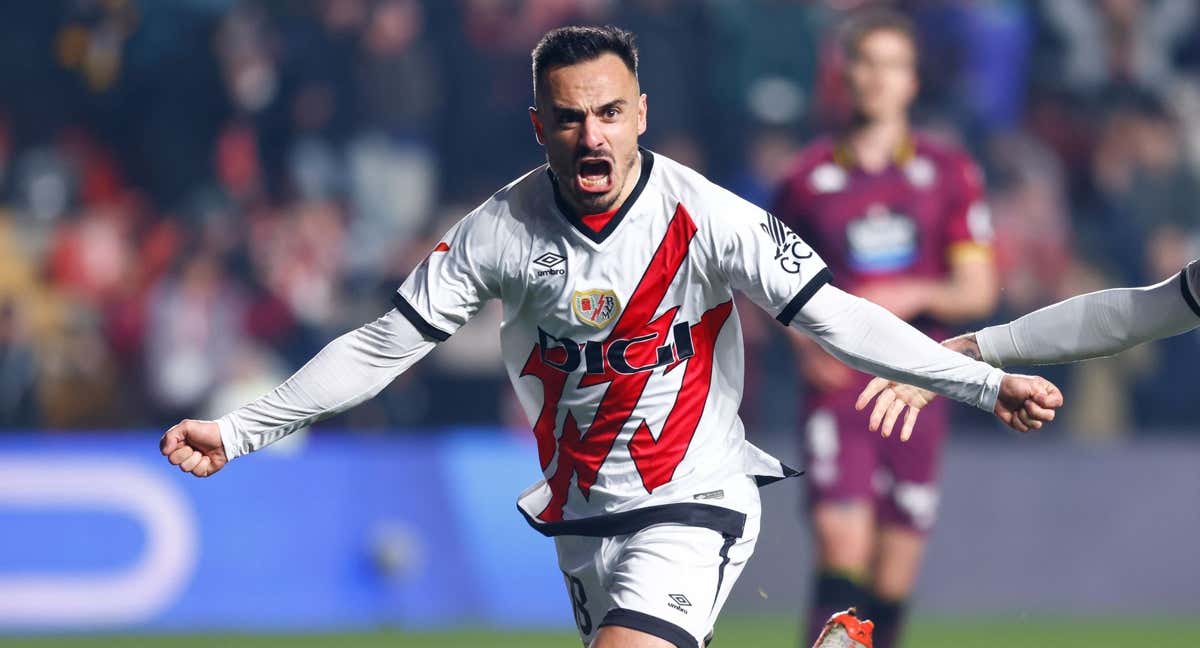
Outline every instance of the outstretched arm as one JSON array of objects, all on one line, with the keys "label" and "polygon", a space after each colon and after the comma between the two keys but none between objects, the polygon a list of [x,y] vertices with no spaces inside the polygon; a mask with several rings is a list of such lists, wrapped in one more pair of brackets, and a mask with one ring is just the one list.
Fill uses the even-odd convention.
[{"label": "outstretched arm", "polygon": [[829,286],[823,286],[796,315],[792,325],[811,335],[829,352],[856,369],[923,388],[995,413],[1004,422],[1022,432],[1053,418],[1053,410],[1061,405],[1061,395],[1053,385],[1041,378],[1011,375],[943,347],[877,305]]},{"label": "outstretched arm", "polygon": [[302,427],[345,410],[373,397],[397,376],[430,351],[437,341],[444,341],[475,314],[487,300],[497,297],[502,271],[498,264],[503,255],[498,220],[491,215],[491,200],[454,225],[430,254],[415,268],[393,296],[394,308],[376,320],[335,339],[295,374],[272,392],[216,421],[184,421],[168,430],[160,441],[160,451],[183,470],[204,478],[220,469],[228,460],[261,448]]},{"label": "outstretched arm", "polygon": [[1180,274],[1153,286],[1104,290],[1074,297],[1038,310],[1010,323],[983,329],[974,336],[983,360],[997,366],[1016,364],[1056,364],[1113,355],[1145,342],[1179,334],[1200,326],[1200,309],[1192,292],[1197,287],[1189,285],[1189,273],[1200,276],[1200,263],[1195,262]]},{"label": "outstretched arm", "polygon": [[398,310],[394,309],[376,320],[336,338],[280,386],[257,400],[214,421],[184,421],[168,430],[160,443],[160,449],[172,463],[197,476],[205,477],[217,471],[229,460],[262,448],[305,426],[348,409],[373,397],[400,374],[433,349],[436,343],[424,337]]},{"label": "outstretched arm", "polygon": [[[997,366],[1012,364],[1056,364],[1113,355],[1145,342],[1172,336],[1200,327],[1200,264],[1199,260],[1193,262],[1178,275],[1152,286],[1137,288],[1117,288],[1080,295],[1035,311],[1010,323],[955,337],[942,343],[948,348]],[[878,377],[870,383],[859,396],[857,407],[862,410],[877,396],[869,426],[872,431],[882,427],[883,436],[889,436],[899,413],[907,408],[901,439],[908,440],[920,409],[933,398],[933,393]]]},{"label": "outstretched arm", "polygon": [[373,397],[402,373],[435,347],[436,343],[426,338],[394,308],[376,320],[335,339],[285,382],[263,397],[217,420],[229,459],[260,449],[296,430],[351,408]]}]

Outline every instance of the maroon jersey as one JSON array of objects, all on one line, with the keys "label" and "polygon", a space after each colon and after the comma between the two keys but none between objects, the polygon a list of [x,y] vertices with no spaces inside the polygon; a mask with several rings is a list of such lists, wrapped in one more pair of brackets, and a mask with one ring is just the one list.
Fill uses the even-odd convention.
[{"label": "maroon jersey", "polygon": [[[982,176],[966,154],[932,143],[918,136],[897,151],[891,165],[877,173],[868,173],[855,164],[849,149],[828,138],[805,148],[786,179],[774,207],[775,214],[823,257],[840,287],[852,293],[869,282],[899,279],[944,279],[955,259],[968,255],[990,255],[990,218],[982,197]],[[948,432],[947,401],[938,398],[923,411],[919,431],[907,444],[867,431],[867,413],[854,410],[857,395],[871,377],[858,374],[844,389],[810,394],[805,401],[805,459],[809,504],[854,500],[873,501],[878,523],[903,526],[924,534],[935,521],[938,497],[937,479],[941,446]],[[937,322],[924,318],[911,322],[936,340],[944,335]]]},{"label": "maroon jersey", "polygon": [[[785,181],[774,205],[774,214],[791,227],[825,259],[839,287],[853,293],[860,286],[871,281],[904,278],[938,279],[945,277],[954,258],[967,255],[990,254],[991,224],[984,198],[981,171],[966,154],[917,136],[896,151],[893,163],[879,173],[868,173],[855,164],[849,149],[830,138],[820,140],[803,150]],[[936,330],[935,322],[920,320],[912,322],[931,336]]]}]

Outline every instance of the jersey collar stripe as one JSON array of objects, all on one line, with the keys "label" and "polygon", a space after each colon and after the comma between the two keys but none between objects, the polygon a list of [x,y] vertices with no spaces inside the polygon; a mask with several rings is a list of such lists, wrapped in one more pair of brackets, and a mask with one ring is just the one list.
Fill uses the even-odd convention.
[{"label": "jersey collar stripe", "polygon": [[1200,318],[1200,303],[1197,302],[1195,295],[1192,291],[1188,281],[1187,270],[1186,268],[1181,272],[1180,279],[1180,283],[1183,296],[1185,300],[1196,315]]},{"label": "jersey collar stripe", "polygon": [[827,268],[823,268],[817,275],[810,280],[779,314],[776,319],[785,326],[789,326],[796,315],[820,288],[832,281],[832,272]]},{"label": "jersey collar stripe", "polygon": [[600,231],[591,230],[566,202],[559,190],[558,184],[552,171],[547,167],[547,175],[553,190],[554,199],[560,213],[577,231],[596,243],[602,243],[614,231],[630,210],[647,185],[653,165],[654,157],[650,150],[639,148],[642,156],[641,169],[638,181],[633,190],[616,213]]},{"label": "jersey collar stripe", "polygon": [[421,333],[428,338],[438,342],[445,342],[451,335],[451,334],[427,322],[409,302],[400,293],[394,293],[392,301],[398,311]]},{"label": "jersey collar stripe", "polygon": [[548,538],[563,535],[591,537],[608,537],[631,534],[653,525],[670,523],[709,529],[727,536],[739,537],[743,535],[746,519],[745,513],[723,507],[693,502],[680,502],[668,504],[649,506],[617,513],[607,514],[562,521],[544,522],[537,521],[518,505],[519,510],[530,526]]}]

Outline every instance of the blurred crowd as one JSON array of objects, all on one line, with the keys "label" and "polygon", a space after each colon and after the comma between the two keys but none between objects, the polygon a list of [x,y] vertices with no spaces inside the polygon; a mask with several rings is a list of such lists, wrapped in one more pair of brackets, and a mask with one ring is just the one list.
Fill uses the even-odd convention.
[{"label": "blurred crowd", "polygon": [[[835,25],[861,2],[757,0],[49,0],[0,5],[0,374],[0,429],[161,427],[183,417],[214,417],[271,388],[335,336],[389,309],[389,295],[452,221],[542,159],[528,123],[530,49],[544,31],[566,23],[614,23],[638,34],[650,126],[643,142],[765,206],[798,147],[846,118]],[[923,129],[967,147],[986,168],[1004,287],[1001,320],[1082,291],[1157,281],[1200,253],[1200,6],[1192,0],[929,0],[897,3],[916,20],[922,40],[922,96],[914,116]],[[375,400],[341,417],[340,425],[377,429],[462,424],[518,423],[499,360],[496,310],[492,308]],[[1052,373],[1067,386],[1074,428],[1103,436],[1139,427],[1173,428],[1200,418],[1195,378],[1200,362],[1200,335],[1191,333],[1121,358]],[[774,384],[788,363],[751,361],[747,418],[757,419],[754,385]],[[751,353],[762,355],[780,340],[767,327],[750,326]]]}]

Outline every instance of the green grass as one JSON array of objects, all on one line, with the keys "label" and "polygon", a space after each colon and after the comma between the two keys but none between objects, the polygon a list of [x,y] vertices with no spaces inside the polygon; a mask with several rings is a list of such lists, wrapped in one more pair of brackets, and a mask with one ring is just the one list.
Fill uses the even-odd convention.
[{"label": "green grass", "polygon": [[[923,620],[913,624],[906,648],[1133,648],[1146,645],[1177,646],[1200,646],[1200,621],[1137,619],[1114,620],[1107,619],[1093,621],[1074,619],[1059,621],[1043,619],[972,620],[948,621]],[[88,637],[44,637],[0,638],[0,646],[16,648],[400,648],[578,648],[578,639],[571,633],[494,632],[483,630],[466,630],[457,632],[413,633],[390,631],[328,635],[131,635]],[[718,625],[713,648],[797,648],[795,626],[788,618],[730,618]]]}]

